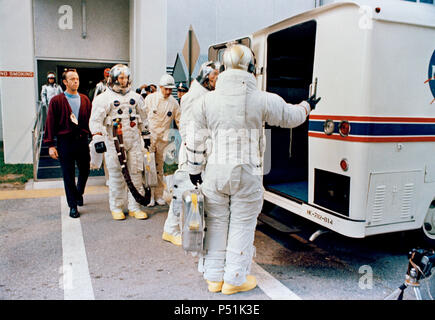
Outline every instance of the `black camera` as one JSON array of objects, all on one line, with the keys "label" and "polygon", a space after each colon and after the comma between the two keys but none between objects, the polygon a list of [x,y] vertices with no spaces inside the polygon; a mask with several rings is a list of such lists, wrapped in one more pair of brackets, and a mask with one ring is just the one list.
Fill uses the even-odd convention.
[{"label": "black camera", "polygon": [[431,274],[431,270],[435,264],[435,253],[433,250],[417,249],[412,249],[408,254],[409,261],[408,270],[409,275],[411,268],[415,268],[418,274],[417,281],[422,276],[427,279]]}]

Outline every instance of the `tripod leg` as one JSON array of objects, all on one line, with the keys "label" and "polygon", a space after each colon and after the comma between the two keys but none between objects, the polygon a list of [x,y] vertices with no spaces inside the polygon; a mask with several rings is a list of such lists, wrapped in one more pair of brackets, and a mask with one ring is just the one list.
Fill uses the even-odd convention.
[{"label": "tripod leg", "polygon": [[423,300],[421,294],[420,288],[418,287],[413,287],[415,295],[418,301],[419,300]]},{"label": "tripod leg", "polygon": [[403,283],[402,285],[391,293],[391,294],[384,298],[384,300],[390,300],[392,299],[403,300],[403,297],[404,291],[406,288],[406,287]]}]

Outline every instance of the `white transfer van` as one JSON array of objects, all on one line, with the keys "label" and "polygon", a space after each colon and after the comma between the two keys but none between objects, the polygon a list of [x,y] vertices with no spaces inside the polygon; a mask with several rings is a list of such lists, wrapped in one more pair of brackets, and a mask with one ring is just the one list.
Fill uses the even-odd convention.
[{"label": "white transfer van", "polygon": [[[264,173],[265,200],[341,234],[351,237],[360,238],[372,235],[420,228],[429,241],[435,242],[435,19],[435,6],[407,2],[407,1],[365,1],[366,5],[349,2],[339,2],[317,8],[289,18],[236,41],[250,46],[256,55],[258,88],[279,94],[289,103],[298,103],[309,96],[310,85],[317,81],[317,96],[322,99],[304,124],[292,130],[264,125],[271,133],[267,143]],[[209,60],[219,60],[227,44],[223,43],[209,46]]]}]

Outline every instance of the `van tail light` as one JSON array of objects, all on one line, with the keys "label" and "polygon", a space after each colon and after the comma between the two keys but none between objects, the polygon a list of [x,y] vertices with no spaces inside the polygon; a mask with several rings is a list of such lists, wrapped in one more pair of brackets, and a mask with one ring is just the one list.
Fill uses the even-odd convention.
[{"label": "van tail light", "polygon": [[339,127],[339,132],[342,137],[347,137],[349,135],[350,131],[350,123],[348,121],[344,120],[340,122]]},{"label": "van tail light", "polygon": [[326,135],[332,135],[334,131],[334,124],[333,120],[327,119],[324,124],[324,131]]},{"label": "van tail light", "polygon": [[349,167],[349,165],[347,159],[342,159],[340,162],[340,166],[343,171],[348,171]]}]

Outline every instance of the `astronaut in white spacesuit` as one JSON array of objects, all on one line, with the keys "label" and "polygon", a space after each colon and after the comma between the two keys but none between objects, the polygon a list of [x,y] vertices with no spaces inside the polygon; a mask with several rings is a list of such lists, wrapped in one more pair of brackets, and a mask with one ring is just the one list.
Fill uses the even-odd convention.
[{"label": "astronaut in white spacesuit", "polygon": [[123,210],[125,195],[128,186],[128,207],[129,215],[139,219],[147,219],[147,214],[141,210],[140,205],[146,205],[142,180],[142,173],[144,166],[144,136],[147,132],[146,115],[143,111],[144,100],[140,95],[131,90],[130,71],[127,66],[118,64],[110,70],[110,75],[108,83],[108,89],[96,97],[94,101],[89,126],[96,146],[102,150],[106,149],[105,158],[109,175],[109,202],[113,219],[118,220],[126,219]]},{"label": "astronaut in white spacesuit", "polygon": [[48,72],[47,77],[47,83],[42,86],[41,93],[40,95],[43,108],[45,108],[43,123],[45,123],[45,116],[48,110],[49,103],[53,96],[63,93],[62,87],[56,83],[56,76],[54,72]]},{"label": "astronaut in white spacesuit", "polygon": [[[186,135],[186,131],[189,122],[193,120],[192,115],[192,109],[198,100],[198,98],[210,91],[214,90],[218,76],[220,66],[212,61],[203,63],[201,67],[198,75],[196,79],[194,79],[188,92],[183,97],[181,100],[181,109],[180,126],[179,128],[182,141],[179,152],[178,165],[178,169],[175,175],[179,175],[183,171],[187,173],[187,159],[185,143]],[[173,205],[174,202],[172,201],[169,208],[167,218],[164,225],[164,231],[162,237],[163,240],[168,241],[176,245],[181,245],[181,232],[179,223],[180,217],[174,214]],[[191,186],[192,190],[194,187],[192,184]]]},{"label": "astronaut in white spacesuit", "polygon": [[109,77],[110,77],[110,68],[106,68],[104,71],[104,79],[98,83],[97,84],[94,93],[93,99],[99,95],[100,94],[106,91]]},{"label": "astronaut in white spacesuit", "polygon": [[[207,282],[209,291],[230,294],[253,289],[257,284],[255,277],[249,274],[255,249],[253,245],[257,219],[262,207],[264,190],[262,184],[262,153],[263,125],[265,121],[270,125],[290,128],[298,126],[305,122],[309,113],[320,99],[313,96],[297,105],[288,104],[278,95],[258,90],[255,75],[255,58],[253,52],[246,46],[236,44],[228,47],[224,52],[223,61],[225,69],[219,76],[215,90],[206,94],[199,99],[199,107],[193,110],[194,121],[187,134],[187,150],[188,168],[191,180],[194,185],[202,183],[201,188],[205,199],[206,229],[204,243],[204,254],[200,257],[199,268]],[[209,134],[211,141],[211,151],[205,149],[204,143]],[[208,160],[205,166],[205,156]]]}]

